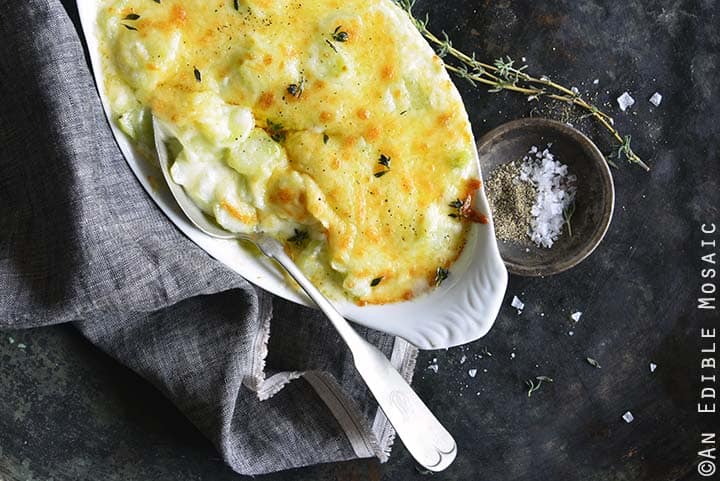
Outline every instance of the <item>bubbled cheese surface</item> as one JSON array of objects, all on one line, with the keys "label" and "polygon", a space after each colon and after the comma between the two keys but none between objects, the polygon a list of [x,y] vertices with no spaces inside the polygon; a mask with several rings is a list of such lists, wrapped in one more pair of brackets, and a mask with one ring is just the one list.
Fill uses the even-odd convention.
[{"label": "bubbled cheese surface", "polygon": [[243,232],[261,229],[286,242],[288,252],[319,287],[333,297],[346,296],[359,303],[385,303],[408,299],[432,287],[438,268],[450,268],[464,246],[469,226],[447,205],[468,195],[478,177],[472,134],[461,99],[439,60],[414,28],[405,13],[389,0],[222,0],[104,0],[98,18],[107,98],[119,127],[145,152],[152,152],[150,111],[168,124],[180,143],[171,172],[174,180],[183,185],[195,202],[227,229]]}]

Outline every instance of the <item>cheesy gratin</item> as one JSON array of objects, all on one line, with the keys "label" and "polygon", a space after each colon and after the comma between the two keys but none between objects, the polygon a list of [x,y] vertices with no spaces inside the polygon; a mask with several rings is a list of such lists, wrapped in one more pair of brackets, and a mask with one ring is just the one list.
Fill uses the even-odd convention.
[{"label": "cheesy gratin", "polygon": [[469,207],[479,184],[472,132],[462,101],[439,59],[416,30],[405,13],[390,0],[102,0],[98,20],[106,95],[115,121],[141,152],[154,159],[151,114],[166,122],[177,139],[171,174],[198,206],[228,230],[239,232],[262,230],[285,242],[287,250],[308,277],[330,297],[346,296],[358,303],[386,303],[412,298],[442,281],[465,245],[470,222],[486,220]]}]

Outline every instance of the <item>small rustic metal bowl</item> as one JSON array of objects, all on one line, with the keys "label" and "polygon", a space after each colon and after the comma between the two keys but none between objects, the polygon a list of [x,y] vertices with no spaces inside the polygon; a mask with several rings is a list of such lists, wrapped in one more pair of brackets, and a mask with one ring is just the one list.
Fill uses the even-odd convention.
[{"label": "small rustic metal bowl", "polygon": [[577,190],[574,213],[571,219],[572,237],[565,226],[561,235],[551,248],[538,247],[528,238],[526,243],[498,240],[500,254],[510,272],[521,276],[545,276],[560,273],[577,265],[591,254],[601,242],[607,231],[613,214],[615,198],[613,181],[607,162],[595,144],[579,131],[563,123],[547,119],[525,118],[504,124],[483,136],[477,143],[480,163],[486,180],[496,168],[506,163],[522,159],[533,145],[542,150],[551,142],[551,151],[559,161],[568,166],[569,172],[577,177]]}]

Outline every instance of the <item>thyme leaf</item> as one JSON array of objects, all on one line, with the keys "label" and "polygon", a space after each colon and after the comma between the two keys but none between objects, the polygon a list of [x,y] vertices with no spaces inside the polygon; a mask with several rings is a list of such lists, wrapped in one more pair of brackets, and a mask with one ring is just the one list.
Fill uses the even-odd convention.
[{"label": "thyme leaf", "polygon": [[200,71],[195,67],[193,67],[194,72],[194,76],[197,82],[201,82],[202,80],[202,76]]},{"label": "thyme leaf", "polygon": [[341,30],[342,26],[337,26],[332,35],[333,40],[343,43],[348,41],[349,37],[349,34],[345,31]]},{"label": "thyme leaf", "polygon": [[372,280],[370,284],[372,288],[378,285],[379,285],[384,278],[384,276],[382,276]]},{"label": "thyme leaf", "polygon": [[294,97],[299,98],[302,94],[304,90],[305,80],[302,76],[297,83],[290,84],[287,88],[287,92]]},{"label": "thyme leaf", "polygon": [[328,40],[326,38],[325,41],[335,52],[336,53],[338,53],[338,51],[334,44]]},{"label": "thyme leaf", "polygon": [[132,26],[125,24],[121,24],[127,29],[133,31],[137,31],[138,29],[133,26]]},{"label": "thyme leaf", "polygon": [[123,20],[136,20],[140,18],[140,15],[134,13],[130,13],[123,18]]},{"label": "thyme leaf", "polygon": [[459,199],[456,199],[448,204],[448,206],[454,209],[454,212],[448,214],[449,217],[454,218],[458,218],[462,217],[462,212],[461,212],[464,206],[464,202]]},{"label": "thyme leaf", "polygon": [[592,358],[588,357],[587,356],[586,360],[590,365],[596,368],[600,369],[601,367],[601,366],[598,361]]},{"label": "thyme leaf", "polygon": [[269,119],[266,119],[266,123],[268,132],[270,136],[274,141],[279,143],[285,140],[286,136],[286,132],[283,127],[281,123],[276,123]]},{"label": "thyme leaf", "polygon": [[287,239],[287,241],[294,244],[300,248],[309,238],[309,233],[305,230],[294,229],[294,235]]},{"label": "thyme leaf", "polygon": [[390,172],[390,163],[391,159],[390,157],[385,155],[386,154],[381,154],[378,161],[378,164],[386,168],[384,169],[386,170],[379,171],[374,174],[375,178],[379,178],[381,177],[389,172]]},{"label": "thyme leaf", "polygon": [[438,267],[436,271],[436,273],[434,281],[434,286],[438,287],[449,277],[450,271],[447,269],[443,267]]}]

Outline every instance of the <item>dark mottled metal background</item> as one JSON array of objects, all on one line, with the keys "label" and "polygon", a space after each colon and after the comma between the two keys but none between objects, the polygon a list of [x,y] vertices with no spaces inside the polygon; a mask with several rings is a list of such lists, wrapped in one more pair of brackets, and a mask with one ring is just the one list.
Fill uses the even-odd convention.
[{"label": "dark mottled metal background", "polygon": [[[622,131],[632,134],[636,150],[652,164],[650,174],[626,164],[614,172],[617,191],[616,215],[606,239],[593,256],[572,271],[547,279],[511,278],[507,300],[516,294],[527,303],[520,317],[506,302],[495,327],[485,339],[465,348],[421,354],[414,386],[458,440],[460,453],[453,467],[434,478],[450,480],[632,480],[663,481],[692,479],[701,430],[711,429],[710,419],[694,415],[699,387],[699,322],[694,303],[699,285],[699,224],[718,220],[719,141],[718,72],[720,45],[718,3],[712,0],[650,1],[572,0],[543,2],[454,0],[447,2],[418,1],[417,13],[429,11],[434,31],[446,30],[456,45],[489,60],[505,54],[526,58],[532,72],[546,74],[608,103]],[[223,465],[207,441],[153,388],[85,343],[70,327],[57,327],[10,333],[17,342],[9,345],[6,333],[0,339],[0,478],[4,480],[223,480],[240,479]],[[397,481],[423,479],[399,442],[387,465],[364,461],[316,467],[257,478],[263,481]],[[528,115],[536,105],[512,94],[490,94],[459,83],[478,136],[507,120]],[[536,375],[549,375],[557,381],[528,398],[522,381]],[[628,89],[638,101],[629,114],[620,114],[613,99]],[[590,124],[580,124],[607,151],[612,144]],[[655,109],[646,100],[657,90],[665,96],[662,105]],[[574,309],[585,312],[577,325],[567,317]],[[602,369],[595,369],[585,362],[587,355],[600,361]],[[620,417],[629,409],[636,418],[628,425]],[[545,107],[543,112],[561,118],[566,112]],[[425,369],[437,357],[438,373]],[[653,375],[648,371],[651,360],[660,366]],[[475,379],[466,375],[469,368],[479,369]],[[479,359],[484,346],[494,355]]]}]

